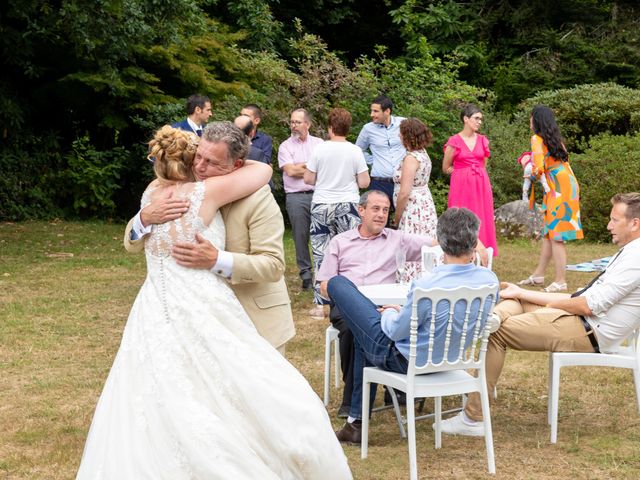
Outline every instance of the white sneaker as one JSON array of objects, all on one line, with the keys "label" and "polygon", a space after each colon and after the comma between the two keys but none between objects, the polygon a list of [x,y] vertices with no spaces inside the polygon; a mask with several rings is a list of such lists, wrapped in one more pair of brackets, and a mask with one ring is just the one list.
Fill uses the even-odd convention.
[{"label": "white sneaker", "polygon": [[[484,422],[475,422],[475,425],[470,425],[463,420],[463,412],[460,412],[459,414],[453,417],[446,419],[441,422],[441,432],[452,435],[477,436],[484,436]],[[433,428],[435,431],[435,424],[433,424]]]}]

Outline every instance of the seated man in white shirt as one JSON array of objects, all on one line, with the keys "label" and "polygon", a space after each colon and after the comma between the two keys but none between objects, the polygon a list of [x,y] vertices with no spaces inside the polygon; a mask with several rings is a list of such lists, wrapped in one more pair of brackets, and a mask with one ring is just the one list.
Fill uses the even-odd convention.
[{"label": "seated man in white shirt", "polygon": [[[613,352],[640,324],[640,193],[616,194],[611,200],[613,206],[607,228],[611,233],[613,243],[622,247],[603,272],[586,287],[572,295],[525,290],[511,283],[503,283],[500,297],[504,300],[495,307],[494,314],[502,322],[500,328],[490,336],[486,360],[486,374],[489,393],[493,391],[503,367],[507,348],[530,351]],[[477,436],[485,435],[479,394],[471,394],[463,412],[443,422],[442,429],[444,433]]]}]

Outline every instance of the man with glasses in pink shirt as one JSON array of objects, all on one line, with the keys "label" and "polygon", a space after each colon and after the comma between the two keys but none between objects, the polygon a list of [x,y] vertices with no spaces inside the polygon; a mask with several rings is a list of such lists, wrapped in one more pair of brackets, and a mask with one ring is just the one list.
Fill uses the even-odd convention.
[{"label": "man with glasses in pink shirt", "polygon": [[278,153],[278,163],[283,172],[282,176],[286,198],[286,209],[291,225],[296,254],[296,260],[303,289],[310,289],[312,285],[312,266],[309,248],[310,234],[310,212],[313,193],[313,186],[305,183],[303,178],[306,171],[306,166],[316,146],[323,143],[322,139],[309,134],[309,130],[311,121],[309,113],[303,108],[299,108],[292,111],[290,118],[291,137],[280,145]]}]

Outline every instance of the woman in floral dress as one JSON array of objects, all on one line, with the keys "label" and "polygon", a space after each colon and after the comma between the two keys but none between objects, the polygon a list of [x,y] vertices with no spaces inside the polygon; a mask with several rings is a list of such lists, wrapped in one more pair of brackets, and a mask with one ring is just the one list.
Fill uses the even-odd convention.
[{"label": "woman in floral dress", "polygon": [[[400,230],[410,233],[424,235],[434,238],[436,234],[437,218],[435,207],[428,185],[432,167],[432,163],[425,149],[432,143],[432,133],[423,122],[416,118],[409,118],[402,121],[400,125],[400,137],[408,153],[397,167],[393,175],[394,183],[394,202],[396,210],[394,224]],[[421,262],[406,262],[403,277],[398,280],[406,282],[419,277],[421,273]]]}]

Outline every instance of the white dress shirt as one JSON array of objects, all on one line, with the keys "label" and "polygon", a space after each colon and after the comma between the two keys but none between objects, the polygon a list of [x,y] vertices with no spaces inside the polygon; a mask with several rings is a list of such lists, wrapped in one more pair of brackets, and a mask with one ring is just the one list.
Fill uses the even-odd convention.
[{"label": "white dress shirt", "polygon": [[601,352],[613,352],[617,350],[621,342],[630,335],[633,330],[640,327],[640,238],[626,244],[620,253],[609,265],[604,272],[591,287],[582,294],[586,299],[593,314],[585,317],[596,333]]}]

